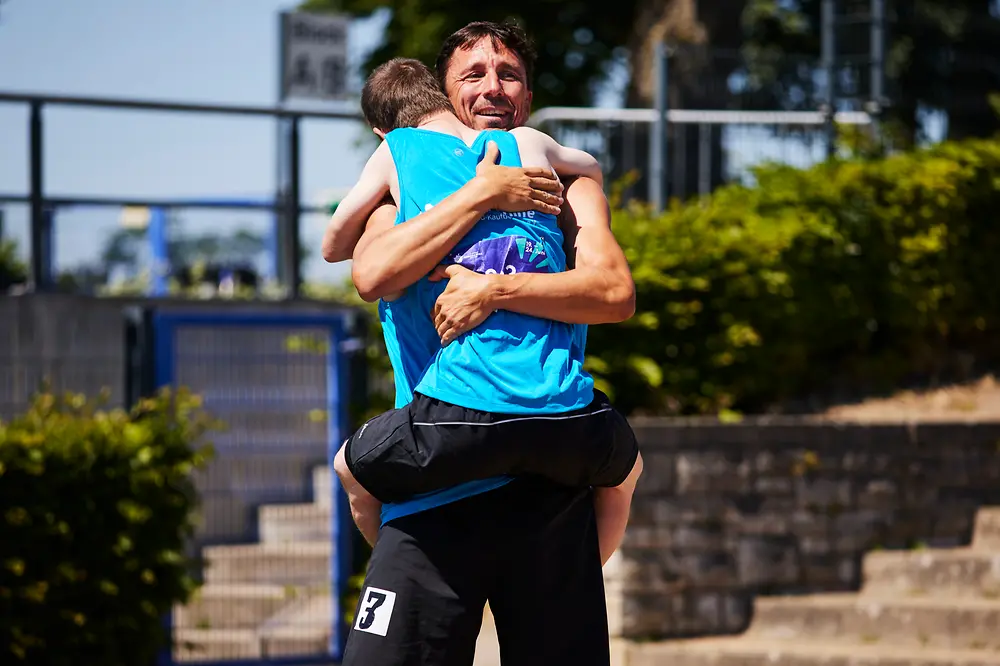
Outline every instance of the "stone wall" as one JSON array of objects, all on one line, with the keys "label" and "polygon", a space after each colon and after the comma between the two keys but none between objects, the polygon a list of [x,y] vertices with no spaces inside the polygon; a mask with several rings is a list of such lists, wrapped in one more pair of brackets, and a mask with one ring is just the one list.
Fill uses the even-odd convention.
[{"label": "stone wall", "polygon": [[912,548],[969,544],[976,507],[1000,502],[1000,423],[866,425],[823,423],[806,419],[758,419],[735,424],[637,419],[633,421],[646,469],[637,489],[624,545],[605,569],[611,635],[640,639],[735,633],[748,626],[754,595],[853,590],[859,588],[861,553],[874,548]]}]

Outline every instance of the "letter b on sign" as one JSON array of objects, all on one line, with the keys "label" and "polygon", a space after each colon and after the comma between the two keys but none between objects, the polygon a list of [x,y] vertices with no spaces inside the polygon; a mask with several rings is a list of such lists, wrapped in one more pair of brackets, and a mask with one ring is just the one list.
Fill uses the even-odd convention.
[{"label": "letter b on sign", "polygon": [[382,636],[386,636],[397,593],[379,588],[367,587],[362,594],[354,629],[360,631]]}]

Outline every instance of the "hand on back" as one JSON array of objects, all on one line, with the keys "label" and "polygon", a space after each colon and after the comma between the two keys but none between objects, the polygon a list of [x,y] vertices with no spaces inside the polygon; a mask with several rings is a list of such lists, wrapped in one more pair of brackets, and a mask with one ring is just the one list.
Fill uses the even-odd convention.
[{"label": "hand on back", "polygon": [[542,167],[530,167],[526,168],[501,166],[496,164],[499,157],[499,150],[495,142],[489,142],[484,158],[477,167],[477,178],[489,192],[491,208],[511,212],[521,212],[533,210],[558,216],[562,202],[563,185],[553,172]]}]

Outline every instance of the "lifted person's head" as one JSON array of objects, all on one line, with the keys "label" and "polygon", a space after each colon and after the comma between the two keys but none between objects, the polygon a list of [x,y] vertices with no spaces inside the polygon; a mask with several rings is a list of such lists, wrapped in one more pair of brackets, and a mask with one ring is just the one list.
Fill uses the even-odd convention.
[{"label": "lifted person's head", "polygon": [[366,121],[379,136],[401,127],[416,127],[426,118],[441,112],[453,112],[453,108],[447,97],[442,91],[434,75],[429,68],[418,60],[407,58],[394,58],[376,68],[368,78],[362,90],[361,107]]},{"label": "lifted person's head", "polygon": [[525,124],[530,113],[531,99],[531,82],[536,56],[535,49],[530,39],[521,27],[514,23],[474,22],[457,31],[445,40],[436,62],[438,79],[461,122],[474,129],[511,129]]}]

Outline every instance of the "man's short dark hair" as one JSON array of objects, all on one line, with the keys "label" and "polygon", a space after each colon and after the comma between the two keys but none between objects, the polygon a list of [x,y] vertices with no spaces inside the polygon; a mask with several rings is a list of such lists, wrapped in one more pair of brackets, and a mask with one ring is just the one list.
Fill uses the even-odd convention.
[{"label": "man's short dark hair", "polygon": [[487,21],[471,22],[447,38],[443,44],[436,60],[436,71],[441,88],[446,89],[446,75],[451,58],[457,49],[467,50],[486,38],[490,39],[494,49],[504,48],[516,54],[524,66],[527,79],[527,86],[530,91],[535,61],[537,56],[533,42],[521,26],[511,20],[500,23]]},{"label": "man's short dark hair", "polygon": [[364,85],[361,96],[361,107],[365,119],[371,127],[386,132],[402,127],[415,127],[425,118],[435,113],[443,111],[454,112],[448,97],[442,92],[434,75],[428,67],[418,60],[407,58],[394,58],[376,68],[369,76]]}]

